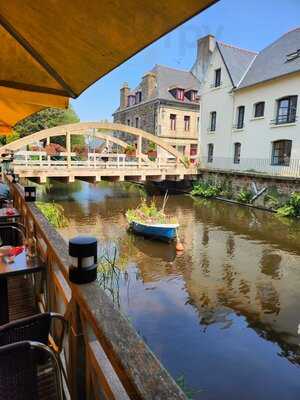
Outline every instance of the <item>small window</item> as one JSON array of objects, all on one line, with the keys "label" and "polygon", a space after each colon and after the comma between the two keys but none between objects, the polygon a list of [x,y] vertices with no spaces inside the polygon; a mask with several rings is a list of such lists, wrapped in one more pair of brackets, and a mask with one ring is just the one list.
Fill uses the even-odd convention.
[{"label": "small window", "polygon": [[197,155],[198,145],[196,144],[191,144],[190,147],[190,156],[195,156]]},{"label": "small window", "polygon": [[135,98],[135,102],[136,104],[141,102],[142,100],[142,93],[143,92],[139,91],[137,92],[136,93]]},{"label": "small window", "polygon": [[130,119],[127,119],[127,125],[130,126]]},{"label": "small window", "polygon": [[264,115],[265,106],[265,102],[259,102],[254,105],[254,117],[256,118],[263,117]]},{"label": "small window", "polygon": [[128,98],[128,106],[132,106],[135,105],[136,99],[135,95],[129,95]]},{"label": "small window", "polygon": [[297,103],[297,96],[290,96],[278,100],[277,103],[277,114],[275,122],[277,124],[293,123],[296,121]]},{"label": "small window", "polygon": [[190,129],[190,116],[184,116],[184,129],[185,131],[189,131]]},{"label": "small window", "polygon": [[185,95],[190,101],[195,102],[197,101],[197,91],[195,90],[189,90],[185,92]]},{"label": "small window", "polygon": [[236,128],[238,129],[242,129],[244,126],[244,120],[245,110],[245,106],[239,106],[237,110],[237,124]]},{"label": "small window", "polygon": [[172,130],[176,130],[176,114],[170,114],[170,129]]},{"label": "small window", "polygon": [[209,129],[212,133],[213,132],[216,130],[216,121],[217,115],[216,111],[214,111],[210,113],[210,124]]},{"label": "small window", "polygon": [[135,120],[135,127],[138,128],[139,128],[139,117],[136,117]]},{"label": "small window", "polygon": [[289,166],[290,162],[291,153],[292,145],[292,141],[290,140],[279,140],[273,142],[272,151],[272,165],[274,165]]},{"label": "small window", "polygon": [[176,94],[176,98],[181,101],[185,100],[184,99],[184,89],[181,89],[177,88]]},{"label": "small window", "polygon": [[235,143],[234,146],[234,164],[239,164],[240,162],[241,147],[241,143]]},{"label": "small window", "polygon": [[219,87],[221,84],[221,68],[217,69],[215,71],[215,80],[214,85],[215,87]]},{"label": "small window", "polygon": [[214,144],[210,143],[208,145],[208,154],[207,161],[208,163],[212,163],[213,161],[213,160]]}]

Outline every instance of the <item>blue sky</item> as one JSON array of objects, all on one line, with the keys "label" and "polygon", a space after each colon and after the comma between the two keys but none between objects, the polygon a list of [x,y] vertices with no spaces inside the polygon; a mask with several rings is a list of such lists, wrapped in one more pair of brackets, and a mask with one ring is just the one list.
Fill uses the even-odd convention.
[{"label": "blue sky", "polygon": [[180,69],[190,69],[195,59],[197,39],[209,33],[213,34],[220,40],[246,49],[258,51],[265,47],[286,32],[300,26],[300,0],[220,0],[220,1],[145,49],[139,53],[97,82],[87,90],[77,99],[71,102],[82,121],[97,121],[105,119],[112,119],[111,114],[119,105],[119,88],[126,80],[130,87],[135,87],[143,74],[149,70],[156,64],[161,64]]}]

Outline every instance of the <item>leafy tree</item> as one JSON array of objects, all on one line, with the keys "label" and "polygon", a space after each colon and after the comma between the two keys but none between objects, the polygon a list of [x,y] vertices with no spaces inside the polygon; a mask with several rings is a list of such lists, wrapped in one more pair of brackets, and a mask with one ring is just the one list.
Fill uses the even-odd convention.
[{"label": "leafy tree", "polygon": [[[14,130],[18,133],[20,137],[23,137],[41,130],[67,124],[79,122],[80,120],[73,108],[70,106],[67,110],[55,108],[48,108],[40,111],[28,117],[19,123],[15,125]],[[59,144],[64,147],[66,146],[64,136],[60,136],[51,138],[51,142]],[[84,145],[84,136],[74,135],[72,138],[72,144],[79,144]]]},{"label": "leafy tree", "polygon": [[19,139],[20,137],[19,133],[15,131],[14,130],[11,134],[6,137],[6,142],[7,144],[13,142],[15,140]]}]

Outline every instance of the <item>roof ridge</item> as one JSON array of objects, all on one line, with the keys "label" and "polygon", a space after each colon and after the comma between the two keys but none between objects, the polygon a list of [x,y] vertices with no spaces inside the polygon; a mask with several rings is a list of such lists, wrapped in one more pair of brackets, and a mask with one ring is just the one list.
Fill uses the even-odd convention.
[{"label": "roof ridge", "polygon": [[236,49],[249,53],[257,55],[259,53],[257,52],[243,48],[229,44],[219,40],[217,40],[217,42],[223,45],[231,48]]},{"label": "roof ridge", "polygon": [[191,73],[191,71],[189,70],[184,69],[180,69],[172,67],[167,66],[162,64],[155,64],[155,67],[161,67],[169,69],[176,71],[183,72]]}]

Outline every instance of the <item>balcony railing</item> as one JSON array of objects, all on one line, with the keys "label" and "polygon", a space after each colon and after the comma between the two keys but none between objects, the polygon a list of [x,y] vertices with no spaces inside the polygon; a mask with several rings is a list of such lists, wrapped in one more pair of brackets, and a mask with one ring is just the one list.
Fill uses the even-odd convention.
[{"label": "balcony railing", "polygon": [[280,158],[277,159],[273,157],[267,158],[246,158],[240,157],[238,164],[234,158],[235,157],[230,158],[224,157],[209,156],[209,158],[207,157],[200,157],[199,162],[199,169],[241,172],[253,173],[262,175],[263,174],[273,176],[280,176],[285,177],[300,178],[300,159],[285,158],[284,160]]},{"label": "balcony railing", "polygon": [[68,279],[68,272],[69,260],[67,244],[60,235],[47,221],[35,205],[24,201],[23,188],[17,184],[9,184],[15,207],[20,211],[22,221],[28,232],[33,232],[37,240],[37,249],[41,257],[47,266],[46,277],[36,289],[37,301],[41,311],[55,311],[63,314],[70,324],[63,354],[63,363],[66,368],[72,400],[91,399],[96,400],[163,399],[186,400],[186,397],[157,359],[126,319],[114,306],[111,300],[100,286],[95,282],[83,285],[71,284]]},{"label": "balcony railing", "polygon": [[282,116],[278,116],[274,119],[270,121],[271,125],[280,125],[284,124],[295,123],[296,122],[298,117],[295,115],[280,115]]}]

